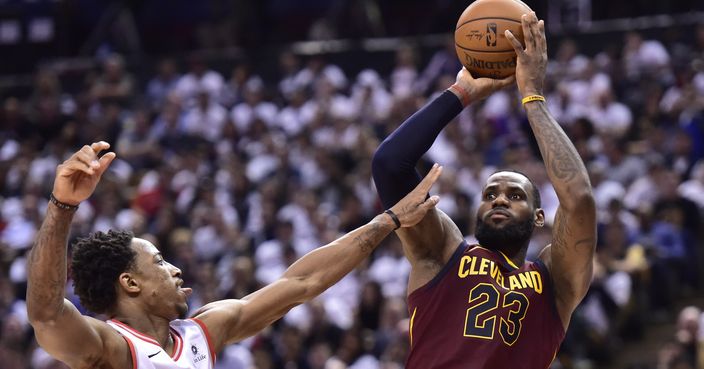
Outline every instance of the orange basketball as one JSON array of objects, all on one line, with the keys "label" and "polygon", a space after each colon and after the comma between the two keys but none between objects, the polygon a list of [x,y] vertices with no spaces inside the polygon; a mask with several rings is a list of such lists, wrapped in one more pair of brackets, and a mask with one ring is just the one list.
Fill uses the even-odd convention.
[{"label": "orange basketball", "polygon": [[473,77],[505,78],[515,73],[516,59],[516,54],[509,40],[504,36],[504,31],[508,29],[523,43],[523,34],[521,24],[521,16],[532,11],[526,4],[519,0],[477,0],[468,6],[459,18],[455,32],[455,45],[457,54],[461,62],[471,73]]}]

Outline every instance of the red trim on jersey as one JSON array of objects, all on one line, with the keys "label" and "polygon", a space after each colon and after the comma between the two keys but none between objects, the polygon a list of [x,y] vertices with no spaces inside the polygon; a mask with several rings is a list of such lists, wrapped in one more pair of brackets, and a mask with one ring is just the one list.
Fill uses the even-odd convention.
[{"label": "red trim on jersey", "polygon": [[134,346],[130,339],[126,336],[120,333],[120,335],[124,338],[128,345],[131,354],[132,364],[132,369],[138,369],[137,355],[136,354]]},{"label": "red trim on jersey", "polygon": [[[155,345],[163,349],[163,347],[156,340],[151,337],[144,334],[122,322],[113,319],[109,320],[109,321],[115,324],[128,331],[136,337],[144,341]],[[171,357],[175,362],[179,358],[183,348],[183,341],[180,335],[174,330],[170,326],[170,333],[174,342],[174,346]]]},{"label": "red trim on jersey", "polygon": [[172,328],[170,328],[172,337],[173,337],[174,343],[174,348],[171,357],[174,361],[178,361],[182,352],[183,346],[183,340],[182,338],[177,331]]},{"label": "red trim on jersey", "polygon": [[128,331],[134,335],[138,338],[144,341],[158,346],[161,348],[161,345],[153,338],[142,333],[131,327],[126,324],[116,320],[111,319],[109,321],[114,323],[124,329]]},{"label": "red trim on jersey", "polygon": [[209,331],[207,327],[200,319],[196,318],[189,319],[197,323],[200,327],[204,333],[208,346],[211,355],[213,367],[215,365],[216,357],[216,353],[214,352],[214,348]]}]

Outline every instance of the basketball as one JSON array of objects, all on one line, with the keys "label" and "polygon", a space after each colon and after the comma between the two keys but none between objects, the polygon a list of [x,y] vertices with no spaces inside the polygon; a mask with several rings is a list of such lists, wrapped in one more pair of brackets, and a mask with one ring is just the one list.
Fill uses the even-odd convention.
[{"label": "basketball", "polygon": [[504,35],[504,31],[508,29],[523,43],[523,36],[521,22],[521,16],[532,11],[526,4],[519,0],[477,0],[468,6],[461,15],[457,23],[455,34],[455,46],[458,57],[464,66],[469,70],[473,77],[505,78],[515,73],[516,59],[516,54],[510,42]]}]

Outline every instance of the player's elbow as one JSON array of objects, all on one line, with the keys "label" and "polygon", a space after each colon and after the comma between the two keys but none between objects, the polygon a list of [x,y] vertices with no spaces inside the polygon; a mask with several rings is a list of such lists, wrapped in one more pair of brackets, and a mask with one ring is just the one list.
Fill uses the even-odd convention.
[{"label": "player's elbow", "polygon": [[28,310],[28,314],[27,319],[31,326],[35,328],[35,329],[41,326],[53,325],[51,324],[56,321],[56,314],[49,313],[39,312],[35,310]]},{"label": "player's elbow", "polygon": [[372,174],[375,179],[379,178],[379,176],[389,175],[396,168],[394,156],[388,148],[384,141],[375,152],[372,159]]},{"label": "player's elbow", "polygon": [[570,191],[566,199],[561,199],[560,204],[565,210],[582,214],[596,214],[596,206],[593,193],[590,187],[586,186],[583,188],[576,189]]},{"label": "player's elbow", "polygon": [[309,276],[289,277],[288,280],[288,287],[295,297],[291,302],[296,305],[304,303],[313,299],[325,291],[326,287],[322,281],[314,275]]},{"label": "player's elbow", "polygon": [[27,318],[30,324],[35,328],[42,326],[50,326],[54,324],[59,318],[61,311],[56,309],[52,309],[46,306],[39,306],[35,303],[28,301],[27,308]]},{"label": "player's elbow", "polygon": [[302,303],[309,301],[315,298],[321,294],[330,287],[330,284],[324,283],[321,279],[312,277],[307,279],[304,283],[303,290],[303,299]]}]

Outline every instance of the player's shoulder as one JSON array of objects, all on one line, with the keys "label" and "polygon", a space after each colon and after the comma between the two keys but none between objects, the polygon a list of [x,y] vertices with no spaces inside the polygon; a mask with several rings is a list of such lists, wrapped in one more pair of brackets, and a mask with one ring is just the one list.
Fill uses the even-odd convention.
[{"label": "player's shoulder", "polygon": [[108,322],[89,316],[83,316],[86,321],[101,338],[103,345],[103,353],[100,364],[92,367],[105,368],[120,368],[129,367],[132,363],[132,354],[128,337],[123,336],[117,329],[112,327]]}]

